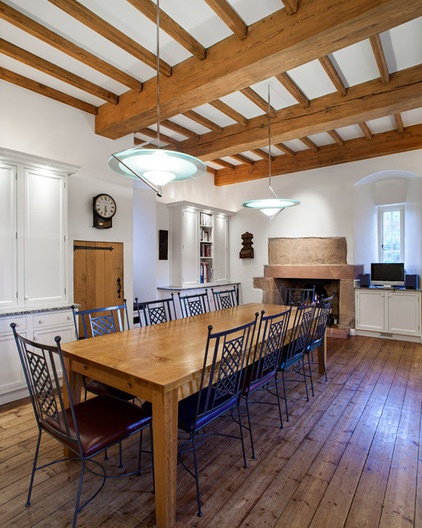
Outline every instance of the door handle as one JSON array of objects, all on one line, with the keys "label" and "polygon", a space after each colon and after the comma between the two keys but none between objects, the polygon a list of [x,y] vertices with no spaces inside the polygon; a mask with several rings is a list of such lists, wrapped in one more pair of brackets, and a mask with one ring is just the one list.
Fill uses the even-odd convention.
[{"label": "door handle", "polygon": [[119,278],[117,278],[117,292],[118,298],[121,298],[121,288],[122,290],[121,283],[121,279]]}]

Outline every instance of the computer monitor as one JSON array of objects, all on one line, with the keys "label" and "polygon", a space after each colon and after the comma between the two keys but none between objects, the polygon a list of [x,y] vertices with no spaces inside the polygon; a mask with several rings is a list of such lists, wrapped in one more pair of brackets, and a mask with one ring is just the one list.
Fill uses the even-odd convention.
[{"label": "computer monitor", "polygon": [[405,283],[404,263],[371,263],[371,285],[376,286],[385,286],[389,287],[391,286],[404,287]]}]

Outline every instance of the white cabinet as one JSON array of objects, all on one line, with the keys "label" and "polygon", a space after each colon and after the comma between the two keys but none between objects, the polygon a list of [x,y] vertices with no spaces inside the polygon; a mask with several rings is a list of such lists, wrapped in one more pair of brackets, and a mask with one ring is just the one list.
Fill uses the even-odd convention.
[{"label": "white cabinet", "polygon": [[21,308],[33,308],[62,305],[67,299],[68,284],[67,263],[67,178],[76,168],[56,162],[0,148],[0,253],[2,257],[2,271],[0,281],[0,309]]},{"label": "white cabinet", "polygon": [[68,309],[45,312],[10,315],[0,318],[0,362],[1,366],[0,373],[0,405],[12,401],[28,396],[26,385],[17,349],[10,324],[16,323],[18,333],[36,342],[54,345],[54,338],[59,335],[63,343],[76,340],[72,311]]},{"label": "white cabinet", "polygon": [[356,333],[360,335],[370,335],[379,337],[390,338],[412,341],[421,342],[421,291],[400,290],[366,289],[362,288],[355,291],[355,313]]},{"label": "white cabinet", "polygon": [[169,204],[170,212],[170,238],[171,242],[170,265],[170,282],[172,286],[183,287],[193,287],[203,284],[219,284],[227,282],[229,278],[228,218],[231,212],[205,208],[201,205],[184,202]]}]

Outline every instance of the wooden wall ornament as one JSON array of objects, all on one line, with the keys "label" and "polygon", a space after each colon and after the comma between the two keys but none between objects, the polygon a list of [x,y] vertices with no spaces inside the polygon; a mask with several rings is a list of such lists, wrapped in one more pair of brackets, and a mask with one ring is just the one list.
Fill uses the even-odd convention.
[{"label": "wooden wall ornament", "polygon": [[254,248],[252,247],[253,241],[252,243],[253,235],[253,234],[247,232],[241,235],[242,241],[242,246],[243,246],[239,254],[239,258],[254,258]]}]

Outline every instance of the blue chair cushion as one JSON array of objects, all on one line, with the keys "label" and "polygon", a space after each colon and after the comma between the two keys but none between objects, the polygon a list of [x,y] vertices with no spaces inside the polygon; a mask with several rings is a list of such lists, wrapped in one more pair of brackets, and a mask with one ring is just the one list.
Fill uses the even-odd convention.
[{"label": "blue chair cushion", "polygon": [[[216,399],[216,401],[208,405],[208,409],[205,409],[207,392],[205,389],[202,393],[196,393],[179,402],[179,415],[178,422],[179,428],[187,432],[192,433],[209,424],[216,418],[223,414],[238,403],[239,399],[238,395],[227,394]],[[210,395],[209,402],[212,402],[215,396],[215,389]],[[199,406],[199,411],[197,417],[198,401],[199,396],[201,399]]]}]

